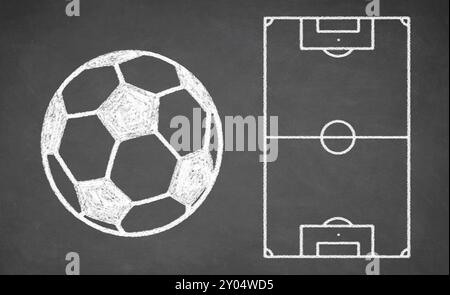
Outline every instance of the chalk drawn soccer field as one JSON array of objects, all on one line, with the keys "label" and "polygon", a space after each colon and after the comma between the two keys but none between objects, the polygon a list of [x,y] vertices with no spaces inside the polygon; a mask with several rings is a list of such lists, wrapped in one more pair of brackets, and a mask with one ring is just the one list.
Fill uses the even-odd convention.
[{"label": "chalk drawn soccer field", "polygon": [[[410,49],[411,23],[409,17],[265,17],[263,26],[264,34],[264,92],[265,142],[277,140],[279,145],[278,161],[268,163],[266,154],[263,171],[264,241],[264,258],[409,258],[411,254],[411,185],[410,181],[411,157],[410,74],[411,70]],[[279,135],[271,134],[266,122],[269,116],[279,116]]]}]

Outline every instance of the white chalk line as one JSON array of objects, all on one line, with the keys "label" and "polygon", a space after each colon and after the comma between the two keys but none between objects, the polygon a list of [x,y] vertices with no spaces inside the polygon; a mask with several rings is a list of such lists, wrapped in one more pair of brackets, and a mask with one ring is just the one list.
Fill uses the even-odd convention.
[{"label": "white chalk line", "polygon": [[407,21],[407,80],[407,137],[408,135],[407,144],[407,246],[408,258],[411,254],[411,22],[410,18],[403,18],[403,25],[405,25],[404,21]]},{"label": "white chalk line", "polygon": [[267,136],[267,139],[349,139],[347,140],[356,139],[389,139],[408,139],[408,136],[350,136],[352,135],[344,136],[331,136],[325,135],[327,136]]},{"label": "white chalk line", "polygon": [[115,63],[114,68],[115,71],[120,84],[125,83],[124,75],[123,74],[119,65],[120,64],[116,64]]},{"label": "white chalk line", "polygon": [[177,160],[181,159],[181,156],[175,149],[164,137],[159,131],[155,131],[154,134],[165,146],[175,157]]},{"label": "white chalk line", "polygon": [[58,151],[57,153],[54,154],[54,155],[56,159],[59,163],[64,172],[69,179],[75,187],[76,183],[77,185],[77,181],[76,179],[68,167],[63,159],[60,155]]},{"label": "white chalk line", "polygon": [[273,20],[322,20],[354,20],[409,20],[410,18],[411,17],[403,16],[266,16],[265,15],[264,20],[268,21]]},{"label": "white chalk line", "polygon": [[171,196],[166,192],[166,193],[161,194],[157,196],[152,197],[145,199],[137,201],[133,201],[132,204],[134,206],[139,206],[152,203],[169,197]]},{"label": "white chalk line", "polygon": [[206,115],[205,126],[205,133],[203,139],[203,148],[205,151],[209,151],[210,149],[211,134],[211,130],[212,126],[211,127],[212,114],[209,112],[208,111]]},{"label": "white chalk line", "polygon": [[108,162],[106,171],[105,176],[106,178],[110,179],[112,170],[116,156],[118,150],[121,142],[122,141],[116,140],[111,150],[110,156]]},{"label": "white chalk line", "polygon": [[183,86],[179,85],[174,87],[173,87],[160,92],[155,95],[160,98],[162,97],[173,93],[184,89]]},{"label": "white chalk line", "polygon": [[117,227],[118,232],[122,233],[126,233],[126,232],[122,226],[121,223],[117,223],[116,225],[115,223],[116,229]]},{"label": "white chalk line", "polygon": [[410,258],[410,255],[402,256],[404,255],[347,255],[281,255],[275,254],[273,255],[264,255],[264,258],[273,259],[405,259]]},{"label": "white chalk line", "polygon": [[[267,256],[266,252],[268,248],[267,241],[267,133],[268,135],[267,128],[267,27],[273,23],[273,19],[269,19],[269,21],[264,17],[263,26],[263,138],[264,136],[263,145],[263,250],[263,257]],[[274,253],[269,250],[272,255]]]},{"label": "white chalk line", "polygon": [[71,114],[68,114],[67,117],[69,119],[81,118],[90,116],[94,116],[97,115],[97,110],[93,110],[93,111],[80,112]]}]

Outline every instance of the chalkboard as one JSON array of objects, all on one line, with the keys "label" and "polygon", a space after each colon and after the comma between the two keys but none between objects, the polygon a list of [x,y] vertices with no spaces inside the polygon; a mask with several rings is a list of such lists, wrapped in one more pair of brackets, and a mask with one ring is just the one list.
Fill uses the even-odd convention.
[{"label": "chalkboard", "polygon": [[[65,209],[52,190],[43,169],[40,150],[42,124],[49,102],[62,82],[79,66],[96,57],[113,51],[134,49],[158,53],[175,61],[190,70],[209,91],[225,128],[228,118],[245,117],[263,118],[263,24],[265,16],[364,16],[367,2],[362,0],[232,1],[110,1],[80,1],[80,16],[66,16],[67,1],[46,0],[42,1],[4,0],[0,5],[0,174],[1,178],[0,215],[0,274],[64,274],[66,270],[66,254],[72,252],[79,253],[81,274],[364,274],[367,261],[363,259],[269,259],[264,257],[263,236],[263,171],[261,143],[250,147],[247,142],[242,150],[233,146],[225,134],[225,149],[219,174],[211,191],[203,203],[191,216],[175,227],[161,233],[138,238],[127,238],[103,233],[81,222]],[[449,221],[448,216],[448,136],[449,130],[448,96],[448,1],[381,1],[381,16],[407,16],[411,17],[411,192],[411,259],[381,260],[381,274],[448,274]],[[107,162],[105,155],[111,148],[112,140],[97,120],[72,124],[70,134],[74,141],[61,144],[74,170],[86,172],[90,178],[97,177]],[[159,148],[149,141],[128,145],[126,154],[120,158],[123,186],[137,194],[145,190],[149,183],[166,184],[173,163],[148,152]],[[278,178],[312,165],[311,160],[320,158],[323,149],[312,146],[279,146]],[[87,104],[98,104],[97,98],[112,83],[107,73],[93,76],[87,82],[95,95],[91,98],[84,88],[72,90]],[[157,225],[180,214],[176,208],[163,204],[152,211],[152,221]],[[280,119],[280,133],[304,124],[303,129],[314,128],[300,117]],[[280,228],[278,249],[295,251],[290,228]],[[168,114],[185,113],[189,118],[192,105],[181,97],[182,102],[173,104]],[[304,201],[313,210],[339,210],[340,203],[330,202],[327,208],[314,207],[314,201]],[[152,74],[131,68],[128,74],[138,80]],[[301,189],[320,186],[323,179],[311,177]],[[388,195],[396,192],[394,176],[391,186],[375,187]],[[298,163],[293,165],[289,151],[295,152],[300,148],[302,153]],[[131,175],[148,175],[148,166],[154,176],[138,183]],[[281,67],[271,74],[282,80],[285,69]],[[61,188],[67,196],[75,193],[68,183]],[[365,163],[366,157],[362,154],[359,163],[341,164],[340,168]],[[290,38],[291,32],[281,30],[278,39]],[[307,115],[309,109],[318,107],[306,104],[299,114]],[[370,146],[365,151],[385,151],[383,146]],[[170,73],[158,70],[156,77],[170,77]],[[328,167],[323,159],[323,168],[315,168],[318,175]],[[379,126],[393,127],[392,121],[384,121]],[[349,181],[350,186],[362,181],[359,177]],[[256,124],[258,136],[262,134],[262,124]],[[382,105],[378,111],[389,111],[390,106]],[[358,119],[358,108],[349,114]],[[137,217],[138,223],[146,218],[145,214]],[[333,70],[325,65],[324,71]],[[392,120],[402,119],[400,114]],[[389,172],[398,176],[395,169]]]}]

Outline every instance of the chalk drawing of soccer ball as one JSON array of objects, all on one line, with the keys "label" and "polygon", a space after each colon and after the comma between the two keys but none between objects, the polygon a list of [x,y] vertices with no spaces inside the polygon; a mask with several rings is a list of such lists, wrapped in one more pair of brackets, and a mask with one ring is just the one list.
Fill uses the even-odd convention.
[{"label": "chalk drawing of soccer ball", "polygon": [[[148,236],[165,231],[179,224],[192,214],[203,202],[213,187],[219,171],[223,149],[222,124],[215,105],[205,87],[191,72],[176,62],[164,56],[147,51],[125,50],[112,52],[90,60],[74,71],[61,85],[52,98],[46,111],[41,134],[41,153],[45,172],[52,189],[64,207],[80,220],[94,228],[103,232],[119,236],[132,237]],[[164,156],[174,157],[174,171],[170,171],[167,190],[161,194],[149,196],[135,201],[111,178],[116,156],[122,144],[146,136],[154,136],[167,152]],[[110,150],[104,175],[98,178],[79,180],[60,152],[61,145],[64,140],[64,133],[69,121],[85,119],[91,117],[98,118],[112,138],[113,145]],[[206,115],[203,140],[200,149],[181,155],[158,130],[160,104],[167,96],[183,90],[192,97]],[[86,73],[101,69],[110,69],[117,82],[114,89],[103,99],[96,109],[77,112],[69,112],[64,91],[71,82]],[[170,198],[183,206],[183,214],[162,225],[135,231],[124,230],[122,222],[129,212],[135,208]],[[177,84],[157,91],[136,86],[127,80],[127,73],[121,69],[131,62],[137,63],[144,58],[155,59],[173,69]],[[55,181],[53,173],[54,167],[48,163],[51,156],[70,181],[78,206],[78,210],[68,201]],[[211,152],[212,146],[211,139],[215,129],[216,151],[214,158]]]}]

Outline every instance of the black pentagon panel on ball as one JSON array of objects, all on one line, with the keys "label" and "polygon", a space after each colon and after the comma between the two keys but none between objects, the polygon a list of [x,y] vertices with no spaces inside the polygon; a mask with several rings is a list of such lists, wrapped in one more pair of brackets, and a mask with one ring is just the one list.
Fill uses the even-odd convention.
[{"label": "black pentagon panel on ball", "polygon": [[168,196],[167,198],[150,203],[133,207],[127,214],[122,222],[122,227],[127,231],[131,232],[142,231],[163,226],[182,216],[185,212],[185,208],[186,207]]},{"label": "black pentagon panel on ball", "polygon": [[158,138],[156,135],[149,135],[125,141],[121,143],[117,153],[111,175],[112,181],[134,201],[140,200],[156,196],[167,192],[176,163],[176,158]]},{"label": "black pentagon panel on ball", "polygon": [[203,145],[203,138],[205,134],[206,113],[189,93],[185,90],[181,90],[164,96],[160,98],[159,115],[159,121],[158,130],[172,145],[178,152],[182,156],[200,149]]},{"label": "black pentagon panel on ball", "polygon": [[79,181],[94,179],[104,177],[110,153],[114,143],[113,138],[100,121],[96,115],[86,117],[68,120],[65,132],[61,142],[60,153],[68,167],[72,172],[75,178]]},{"label": "black pentagon panel on ball", "polygon": [[143,56],[120,64],[120,67],[126,82],[151,92],[156,93],[178,86],[180,83],[174,66],[162,60],[148,56]]},{"label": "black pentagon panel on ball", "polygon": [[119,83],[116,73],[113,67],[100,67],[91,69],[85,70],[72,80],[65,88],[63,92],[63,97],[68,113],[74,113],[92,111],[98,108],[102,102],[106,100],[111,93],[117,86]]}]

